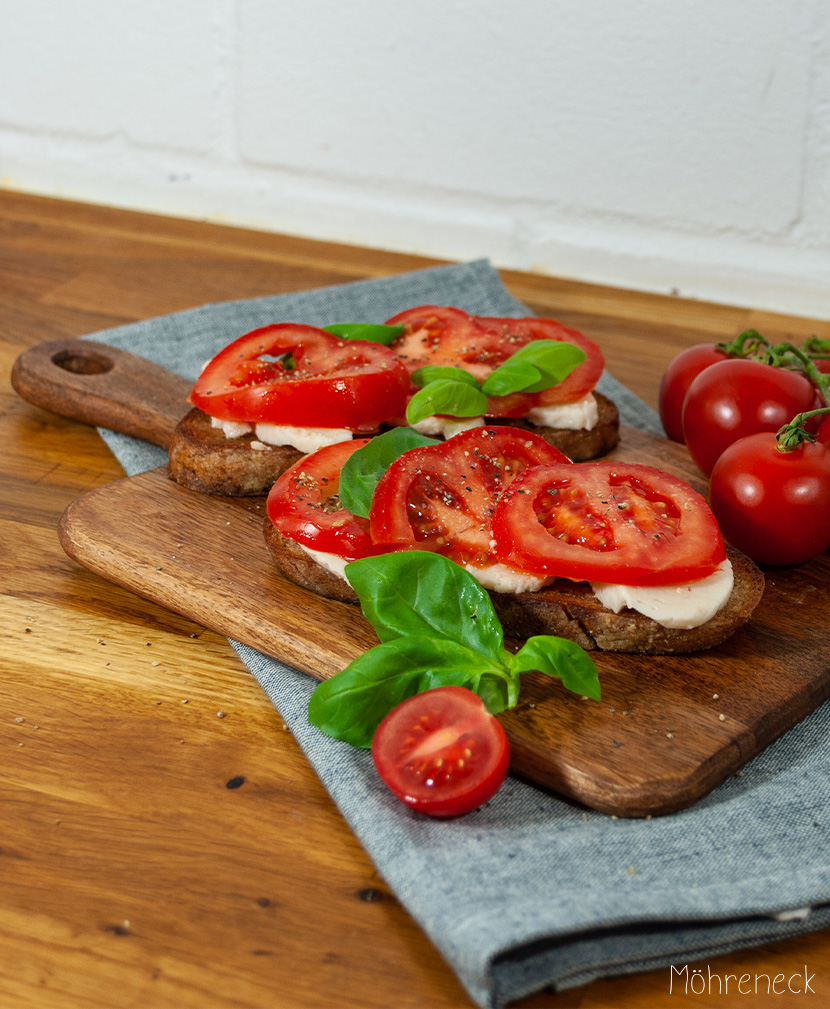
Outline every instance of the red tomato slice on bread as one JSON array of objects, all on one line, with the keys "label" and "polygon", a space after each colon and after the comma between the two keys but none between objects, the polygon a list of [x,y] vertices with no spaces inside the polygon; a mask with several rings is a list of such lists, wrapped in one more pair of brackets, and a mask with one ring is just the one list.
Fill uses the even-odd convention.
[{"label": "red tomato slice on bread", "polygon": [[537,435],[509,427],[486,426],[470,429],[439,444],[409,450],[392,463],[381,478],[374,493],[370,516],[371,537],[375,543],[404,549],[415,548],[437,551],[462,564],[485,565],[491,558],[491,519],[496,502],[517,476],[527,468],[545,463],[571,465],[568,458]]},{"label": "red tomato slice on bread", "polygon": [[725,547],[716,521],[704,499],[684,481],[652,467],[622,463],[597,462],[530,468],[513,482],[497,505],[491,527],[497,555],[506,563],[531,574],[627,585],[669,585],[696,580],[711,574],[726,557]]},{"label": "red tomato slice on bread", "polygon": [[550,319],[471,316],[456,308],[427,305],[409,309],[387,320],[387,325],[404,325],[405,333],[390,343],[411,373],[427,365],[463,368],[481,381],[522,347],[533,340],[548,339],[571,343],[584,351],[587,357],[560,383],[539,393],[519,393],[488,399],[487,415],[493,417],[521,417],[534,407],[576,402],[593,390],[604,368],[604,356],[597,344],[579,332]]},{"label": "red tomato slice on bread", "polygon": [[369,530],[369,521],[343,508],[338,498],[340,473],[345,462],[353,453],[367,443],[369,439],[355,439],[324,447],[302,458],[280,476],[267,497],[266,507],[269,519],[282,535],[312,550],[333,554],[351,560],[379,552],[372,543]]},{"label": "red tomato slice on bread", "polygon": [[342,428],[358,432],[376,431],[380,424],[404,412],[410,388],[409,374],[394,352],[381,344],[360,340],[344,340],[316,327],[290,323],[282,323],[256,329],[232,342],[211,360],[200,375],[190,396],[192,404],[206,413],[221,420],[261,422],[298,427]]}]

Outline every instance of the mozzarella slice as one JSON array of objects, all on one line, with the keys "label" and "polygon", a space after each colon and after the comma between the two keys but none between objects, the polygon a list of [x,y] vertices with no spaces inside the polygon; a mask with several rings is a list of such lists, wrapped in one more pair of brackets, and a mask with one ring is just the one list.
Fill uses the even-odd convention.
[{"label": "mozzarella slice", "polygon": [[484,425],[484,416],[469,418],[456,418],[434,415],[412,425],[413,429],[428,437],[438,436],[448,438],[467,430]]},{"label": "mozzarella slice", "polygon": [[486,589],[507,594],[514,594],[537,591],[543,587],[549,579],[543,578],[520,572],[500,562],[481,567],[477,567],[468,564],[463,567]]},{"label": "mozzarella slice", "polygon": [[308,556],[322,567],[346,581],[345,567],[350,561],[338,555],[314,550],[296,541],[294,541]]},{"label": "mozzarella slice", "polygon": [[526,415],[527,420],[537,426],[573,430],[591,430],[597,425],[599,418],[598,405],[594,394],[590,393],[581,399],[572,403],[556,404],[532,408]]},{"label": "mozzarella slice", "polygon": [[629,586],[601,583],[592,583],[592,588],[599,601],[607,608],[616,613],[627,607],[649,617],[667,628],[690,629],[701,625],[713,617],[727,602],[732,592],[734,580],[731,562],[726,560],[710,575],[697,581],[674,585],[655,587]]},{"label": "mozzarella slice", "polygon": [[255,432],[259,442],[252,443],[252,448],[264,449],[265,445],[284,446],[292,446],[304,453],[310,453],[323,446],[351,440],[352,432],[347,429],[325,428],[309,428],[263,423],[252,424],[243,422],[227,421],[212,417],[211,422],[213,427],[221,429],[227,438],[234,439]]},{"label": "mozzarella slice", "polygon": [[257,438],[264,443],[279,446],[292,446],[304,453],[310,453],[324,446],[352,440],[352,432],[347,429],[325,428],[308,428],[262,423],[257,423],[255,427]]}]

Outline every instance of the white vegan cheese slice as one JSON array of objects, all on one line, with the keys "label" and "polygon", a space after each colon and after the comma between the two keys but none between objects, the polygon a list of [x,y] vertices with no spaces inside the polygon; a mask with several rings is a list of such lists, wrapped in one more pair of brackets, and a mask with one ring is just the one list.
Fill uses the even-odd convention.
[{"label": "white vegan cheese slice", "polygon": [[344,558],[334,554],[315,550],[304,545],[296,541],[294,541],[308,556],[322,567],[346,581],[345,571],[345,567],[350,561]]},{"label": "white vegan cheese slice", "polygon": [[440,436],[448,439],[455,435],[467,430],[484,425],[484,417],[480,416],[469,418],[456,418],[434,415],[421,420],[412,426],[414,430],[428,437]]},{"label": "white vegan cheese slice", "polygon": [[649,617],[667,628],[690,629],[701,625],[713,617],[727,602],[732,592],[734,580],[731,562],[727,558],[711,575],[693,582],[658,587],[628,586],[614,584],[592,583],[592,588],[599,601],[607,608],[616,613],[627,607]]},{"label": "white vegan cheese slice", "polygon": [[477,567],[468,564],[463,567],[485,588],[504,594],[514,594],[538,591],[550,580],[520,572],[502,563],[498,562],[482,567]]},{"label": "white vegan cheese slice", "polygon": [[[699,626],[709,620],[726,604],[732,591],[734,579],[731,562],[726,559],[714,573],[698,581],[658,587],[627,586],[603,583],[592,583],[591,587],[602,605],[616,613],[625,608],[633,609],[669,629],[689,629]],[[538,591],[550,580],[524,574],[501,563],[495,563],[484,567],[464,566],[466,570],[486,589],[506,594],[512,594]],[[314,550],[298,543],[301,549],[314,561],[333,574],[345,580],[345,567],[350,561],[337,555]]]},{"label": "white vegan cheese slice", "polygon": [[309,453],[324,446],[350,440],[353,433],[347,429],[298,427],[265,423],[252,424],[243,422],[227,421],[212,417],[211,422],[213,427],[221,429],[227,438],[234,439],[255,432],[260,443],[277,446],[292,446],[304,453]]},{"label": "white vegan cheese slice", "polygon": [[528,411],[525,419],[537,426],[571,430],[591,430],[597,425],[599,418],[598,404],[593,394],[589,393],[581,399],[572,403],[553,404],[548,406],[535,407]]}]

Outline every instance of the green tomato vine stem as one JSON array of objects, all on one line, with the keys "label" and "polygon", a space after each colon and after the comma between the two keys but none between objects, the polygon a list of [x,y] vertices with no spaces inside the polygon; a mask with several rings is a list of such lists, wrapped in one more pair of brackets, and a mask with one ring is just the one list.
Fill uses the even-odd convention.
[{"label": "green tomato vine stem", "polygon": [[806,340],[803,349],[787,341],[773,345],[755,329],[747,329],[731,342],[726,342],[716,345],[729,357],[751,359],[776,367],[801,371],[816,388],[825,406],[798,414],[787,424],[781,427],[776,435],[779,450],[786,452],[792,451],[805,443],[813,443],[816,439],[806,428],[805,423],[813,418],[830,414],[830,374],[821,372],[815,364],[815,360],[830,360],[830,341],[811,336]]}]

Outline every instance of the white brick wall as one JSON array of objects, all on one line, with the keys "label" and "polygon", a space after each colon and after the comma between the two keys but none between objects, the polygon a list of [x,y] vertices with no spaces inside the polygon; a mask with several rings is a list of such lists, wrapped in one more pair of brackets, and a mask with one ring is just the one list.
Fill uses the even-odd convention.
[{"label": "white brick wall", "polygon": [[181,0],[176,4],[131,0],[0,0],[0,184],[8,187],[458,259],[487,256],[498,265],[830,318],[830,6],[821,0],[448,0],[302,0]]}]

